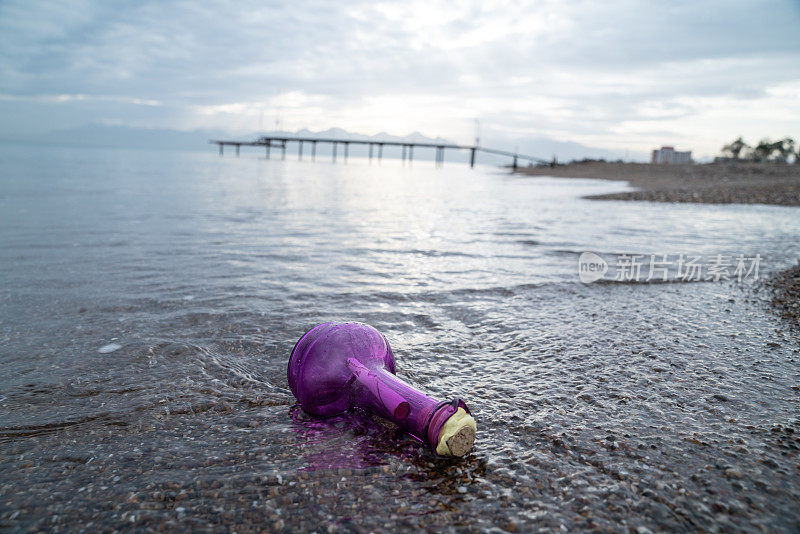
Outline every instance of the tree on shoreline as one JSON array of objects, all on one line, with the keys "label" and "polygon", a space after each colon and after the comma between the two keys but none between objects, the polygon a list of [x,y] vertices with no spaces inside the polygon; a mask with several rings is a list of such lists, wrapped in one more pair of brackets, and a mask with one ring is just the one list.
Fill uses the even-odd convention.
[{"label": "tree on shoreline", "polygon": [[744,149],[749,149],[750,147],[744,142],[741,136],[739,138],[732,142],[722,147],[722,154],[730,154],[734,160],[738,160],[741,153]]},{"label": "tree on shoreline", "polygon": [[761,140],[755,148],[750,151],[750,159],[757,162],[764,162],[769,161],[771,155],[774,151],[776,147],[774,143],[765,138]]},{"label": "tree on shoreline", "polygon": [[729,155],[737,162],[744,151],[744,160],[759,162],[779,162],[786,163],[790,155],[794,156],[795,164],[800,160],[800,147],[798,147],[798,152],[794,153],[795,145],[795,140],[789,137],[773,142],[767,138],[762,139],[755,147],[751,147],[745,143],[742,136],[721,148],[723,155]]},{"label": "tree on shoreline", "polygon": [[794,147],[795,143],[794,139],[787,137],[780,141],[776,142],[776,151],[778,152],[780,160],[784,162],[787,162],[789,156],[794,154]]}]

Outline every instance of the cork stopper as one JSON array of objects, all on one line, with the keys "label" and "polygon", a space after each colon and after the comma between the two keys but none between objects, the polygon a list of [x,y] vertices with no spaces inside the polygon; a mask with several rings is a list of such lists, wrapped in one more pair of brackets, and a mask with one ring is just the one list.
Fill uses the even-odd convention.
[{"label": "cork stopper", "polygon": [[436,449],[437,453],[444,456],[454,456],[459,457],[465,455],[473,446],[476,434],[476,424],[474,418],[470,415],[462,408],[459,408],[445,423],[441,431]]}]

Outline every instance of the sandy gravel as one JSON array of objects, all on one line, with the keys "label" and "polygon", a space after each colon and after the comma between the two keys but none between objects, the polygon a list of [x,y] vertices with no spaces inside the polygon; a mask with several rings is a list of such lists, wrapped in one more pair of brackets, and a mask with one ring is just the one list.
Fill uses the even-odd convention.
[{"label": "sandy gravel", "polygon": [[665,202],[688,202],[722,204],[732,203],[741,204],[762,204],[800,206],[800,165],[762,164],[747,163],[725,164],[657,165],[630,163],[611,163],[592,162],[588,163],[575,163],[553,167],[535,167],[521,168],[516,172],[528,175],[582,178],[596,178],[627,181],[639,191],[601,195],[590,197],[597,199],[638,200]]},{"label": "sandy gravel", "polygon": [[767,283],[768,286],[772,292],[772,304],[777,311],[786,319],[790,321],[795,327],[800,328],[800,260],[798,260],[798,264],[773,276]]}]

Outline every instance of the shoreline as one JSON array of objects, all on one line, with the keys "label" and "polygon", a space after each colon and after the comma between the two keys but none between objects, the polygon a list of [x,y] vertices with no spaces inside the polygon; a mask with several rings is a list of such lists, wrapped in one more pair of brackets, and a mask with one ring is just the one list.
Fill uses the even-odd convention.
[{"label": "shoreline", "polygon": [[567,178],[593,178],[629,182],[637,191],[586,196],[585,198],[600,200],[636,200],[640,201],[724,204],[759,204],[789,206],[800,206],[800,165],[748,163],[720,163],[679,165],[601,162],[592,161],[571,163],[554,167],[523,167],[511,172],[522,175]]},{"label": "shoreline", "polygon": [[[529,167],[516,169],[515,174],[564,178],[591,178],[627,182],[639,190],[626,192],[585,196],[589,199],[716,204],[758,204],[784,206],[800,206],[800,165],[763,164],[753,163],[725,163],[674,165],[658,165],[634,163],[597,162],[593,161],[548,167]],[[772,293],[770,304],[777,314],[796,325],[800,325],[800,259],[798,264],[774,274],[767,280],[766,285]]]}]

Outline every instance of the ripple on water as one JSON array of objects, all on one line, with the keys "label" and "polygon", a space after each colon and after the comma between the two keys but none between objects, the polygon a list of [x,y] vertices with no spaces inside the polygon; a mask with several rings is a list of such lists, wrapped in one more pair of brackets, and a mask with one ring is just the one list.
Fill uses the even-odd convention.
[{"label": "ripple on water", "polygon": [[[126,163],[109,175],[99,160],[75,172],[76,159],[67,152],[54,155],[59,171],[80,182],[71,205],[41,185],[54,178],[28,154],[6,158],[15,178],[2,183],[0,226],[26,232],[0,235],[6,282],[0,290],[0,355],[4,369],[0,402],[0,496],[9,510],[0,520],[12,529],[93,523],[107,529],[190,526],[202,530],[240,525],[311,530],[324,526],[378,531],[451,525],[466,529],[669,530],[797,530],[798,516],[797,342],[794,332],[767,308],[766,298],[745,283],[577,283],[575,265],[579,253],[762,253],[767,270],[789,261],[786,243],[796,242],[797,212],[783,208],[632,204],[580,200],[580,195],[609,192],[619,184],[518,179],[477,171],[309,165],[161,154],[146,159],[109,151]],[[440,398],[465,397],[479,424],[475,449],[462,460],[441,459],[390,425],[358,411],[325,420],[310,418],[297,407],[285,381],[288,353],[300,335],[318,322],[357,319],[384,331],[396,354],[399,375]],[[124,215],[109,206],[126,205]]]}]

